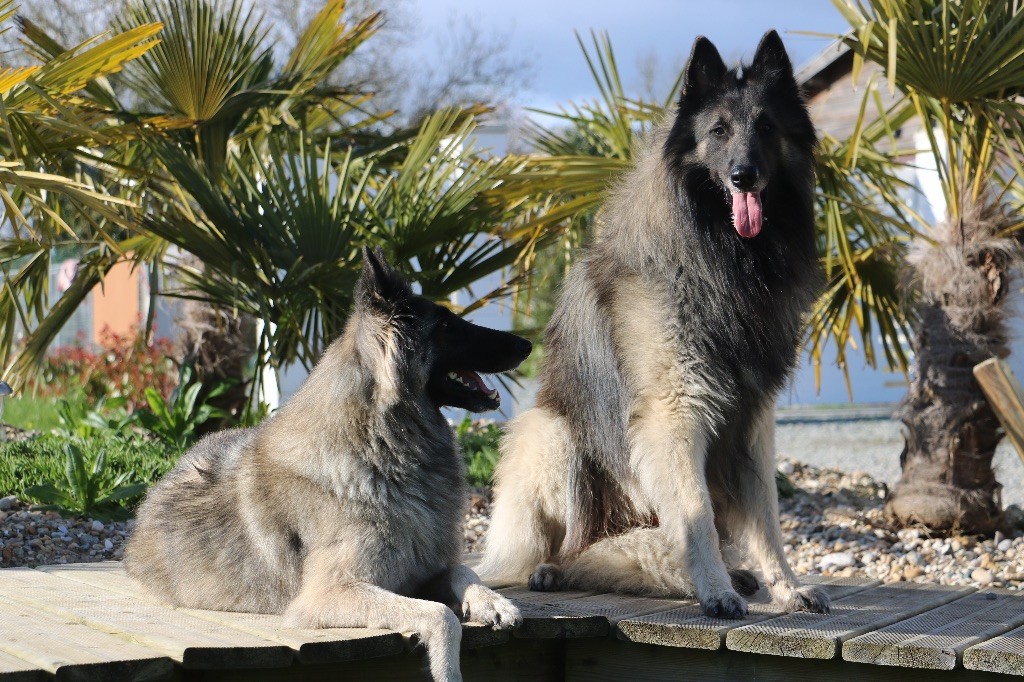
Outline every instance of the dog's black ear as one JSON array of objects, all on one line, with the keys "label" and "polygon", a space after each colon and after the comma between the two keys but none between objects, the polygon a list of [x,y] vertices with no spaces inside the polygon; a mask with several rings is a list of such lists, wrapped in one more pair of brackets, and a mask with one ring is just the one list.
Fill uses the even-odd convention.
[{"label": "dog's black ear", "polygon": [[680,102],[687,100],[692,102],[703,97],[709,92],[719,87],[724,79],[727,69],[716,47],[705,36],[699,36],[695,41],[689,59],[685,68],[685,77]]},{"label": "dog's black ear", "polygon": [[411,290],[408,284],[388,263],[381,248],[377,247],[372,250],[364,246],[362,250],[363,256],[363,268],[356,289],[356,301],[366,305],[373,305],[385,303],[394,304],[411,296]]},{"label": "dog's black ear", "polygon": [[793,68],[781,38],[775,30],[769,30],[762,38],[755,52],[751,68],[761,74],[774,77],[793,77]]}]

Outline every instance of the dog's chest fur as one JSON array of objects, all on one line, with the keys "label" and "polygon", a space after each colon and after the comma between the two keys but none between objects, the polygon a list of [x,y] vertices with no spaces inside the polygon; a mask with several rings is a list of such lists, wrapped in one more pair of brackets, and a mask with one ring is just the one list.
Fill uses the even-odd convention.
[{"label": "dog's chest fur", "polygon": [[353,570],[368,574],[362,577],[391,590],[407,593],[457,560],[461,546],[461,522],[466,502],[466,487],[462,462],[446,421],[437,413],[436,417],[443,425],[422,422],[423,415],[402,411],[376,418],[372,424],[358,424],[358,420],[349,421],[341,433],[325,440],[329,447],[318,444],[319,454],[290,460],[312,485],[302,506],[310,512],[310,519],[303,525],[302,542],[311,549],[333,542],[344,543],[356,536],[361,550],[352,559]]}]

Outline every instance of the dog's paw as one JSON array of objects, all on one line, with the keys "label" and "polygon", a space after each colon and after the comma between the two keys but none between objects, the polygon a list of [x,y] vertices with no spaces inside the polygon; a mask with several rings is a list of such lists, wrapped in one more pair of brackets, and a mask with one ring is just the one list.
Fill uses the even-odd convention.
[{"label": "dog's paw", "polygon": [[742,596],[751,596],[758,592],[760,588],[760,584],[755,574],[750,571],[741,569],[732,569],[729,572],[733,588]]},{"label": "dog's paw", "polygon": [[739,594],[732,590],[725,590],[710,598],[701,600],[701,605],[706,616],[713,618],[730,619],[741,619],[747,615],[747,604]]},{"label": "dog's paw", "polygon": [[522,623],[522,618],[518,609],[513,603],[503,596],[482,585],[472,585],[467,588],[462,607],[464,619],[488,625],[497,630],[507,629],[516,627]]},{"label": "dog's paw", "polygon": [[543,563],[537,566],[533,574],[530,576],[528,584],[530,590],[537,591],[558,591],[562,590],[564,581],[561,569],[557,564]]},{"label": "dog's paw", "polygon": [[784,612],[807,611],[825,614],[830,612],[830,598],[821,587],[812,585],[794,586],[779,586],[773,589],[773,598],[781,607]]}]

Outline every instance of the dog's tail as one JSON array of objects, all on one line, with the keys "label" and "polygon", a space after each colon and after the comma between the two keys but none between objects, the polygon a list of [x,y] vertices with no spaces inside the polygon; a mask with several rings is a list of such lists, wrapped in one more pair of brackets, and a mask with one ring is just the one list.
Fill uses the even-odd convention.
[{"label": "dog's tail", "polygon": [[483,558],[476,569],[482,579],[492,584],[512,585],[525,583],[536,567],[555,553],[564,533],[563,517],[565,481],[566,439],[562,420],[541,407],[525,413],[510,423],[501,447],[502,457],[495,471],[495,500]]}]

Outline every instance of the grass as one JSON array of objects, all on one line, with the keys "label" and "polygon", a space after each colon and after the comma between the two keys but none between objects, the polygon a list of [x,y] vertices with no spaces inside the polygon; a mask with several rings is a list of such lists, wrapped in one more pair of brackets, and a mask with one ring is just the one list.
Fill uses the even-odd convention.
[{"label": "grass", "polygon": [[[26,500],[25,489],[38,484],[59,482],[65,479],[66,456],[64,449],[67,437],[55,435],[45,435],[34,439],[0,444],[0,496],[14,495]],[[177,455],[161,443],[132,436],[108,435],[97,435],[82,443],[90,454],[105,451],[107,469],[114,475],[127,472],[131,483],[153,484],[174,465]]]},{"label": "grass", "polygon": [[57,401],[51,398],[45,398],[25,396],[8,398],[5,402],[2,418],[3,422],[22,429],[47,432],[60,425],[57,414]]}]

